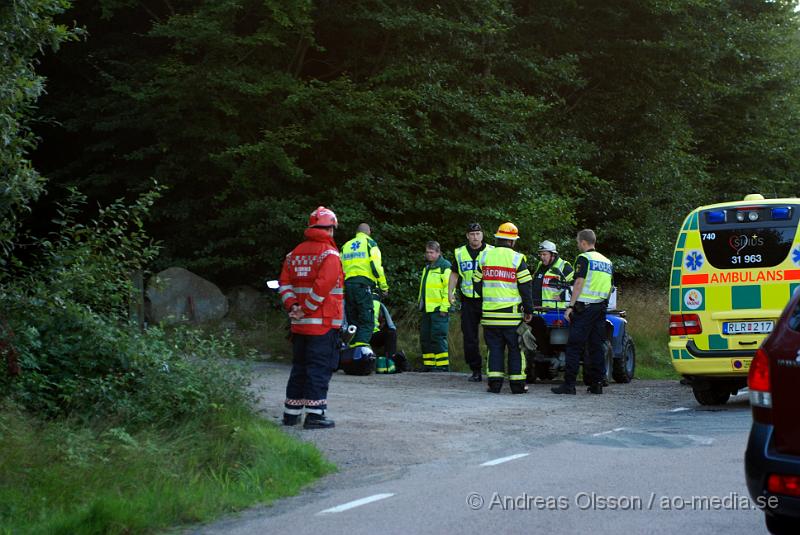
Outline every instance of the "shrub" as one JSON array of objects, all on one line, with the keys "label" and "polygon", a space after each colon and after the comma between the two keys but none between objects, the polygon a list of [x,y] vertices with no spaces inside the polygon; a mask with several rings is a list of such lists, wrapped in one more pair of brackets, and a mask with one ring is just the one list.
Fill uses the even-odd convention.
[{"label": "shrub", "polygon": [[167,333],[157,328],[142,332],[126,318],[131,291],[130,273],[144,267],[155,255],[157,248],[143,232],[143,220],[159,192],[159,187],[127,205],[120,201],[100,210],[98,218],[87,225],[78,223],[74,218],[85,198],[73,191],[72,200],[59,210],[59,230],[48,239],[28,240],[34,244],[33,261],[26,266],[17,260],[12,271],[6,270],[0,286],[0,308],[15,336],[11,341],[19,356],[20,376],[0,378],[4,392],[29,410],[51,417],[69,415],[84,418],[119,419],[129,424],[175,421],[248,402],[247,379],[239,365],[227,364],[221,359],[231,353],[230,343],[224,339],[205,337],[198,331],[179,330]]}]

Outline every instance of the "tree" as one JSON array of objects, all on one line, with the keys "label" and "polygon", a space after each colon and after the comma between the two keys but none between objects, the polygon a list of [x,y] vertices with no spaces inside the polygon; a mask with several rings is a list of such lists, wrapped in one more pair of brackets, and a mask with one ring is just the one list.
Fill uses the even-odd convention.
[{"label": "tree", "polygon": [[69,0],[13,0],[0,5],[0,99],[0,266],[6,264],[13,248],[20,214],[29,209],[29,205],[41,194],[45,181],[32,166],[28,156],[36,144],[36,137],[29,126],[34,116],[36,101],[44,91],[44,79],[34,71],[38,56],[47,47],[55,51],[63,41],[75,37],[78,32],[53,22],[53,17],[70,7]]}]

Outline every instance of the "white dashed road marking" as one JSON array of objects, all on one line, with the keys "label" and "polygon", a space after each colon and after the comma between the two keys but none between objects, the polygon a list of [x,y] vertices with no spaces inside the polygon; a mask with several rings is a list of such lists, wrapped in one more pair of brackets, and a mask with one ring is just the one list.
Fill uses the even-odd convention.
[{"label": "white dashed road marking", "polygon": [[529,453],[523,453],[521,454],[517,454],[489,461],[481,464],[480,466],[493,466],[501,464],[510,461],[524,457],[529,455]]},{"label": "white dashed road marking", "polygon": [[392,493],[383,493],[356,500],[331,508],[322,511],[317,514],[334,513],[338,513],[377,501],[385,499],[395,495]]},{"label": "white dashed road marking", "polygon": [[689,408],[683,407],[679,407],[677,408],[671,409],[669,412],[675,413],[680,412],[692,410]]},{"label": "white dashed road marking", "polygon": [[594,437],[610,434],[622,431],[627,429],[624,427],[619,427],[621,428],[616,428],[612,430],[596,433],[595,433],[591,436],[596,436]]}]

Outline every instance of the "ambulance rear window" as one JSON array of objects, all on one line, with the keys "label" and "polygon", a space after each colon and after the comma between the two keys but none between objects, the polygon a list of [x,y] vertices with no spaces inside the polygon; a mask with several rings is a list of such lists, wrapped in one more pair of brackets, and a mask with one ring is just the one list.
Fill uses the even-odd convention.
[{"label": "ambulance rear window", "polygon": [[726,209],[705,210],[699,214],[699,228],[704,253],[710,264],[718,269],[770,268],[782,263],[790,253],[800,219],[800,205],[787,205],[776,205],[743,207],[739,206]]}]

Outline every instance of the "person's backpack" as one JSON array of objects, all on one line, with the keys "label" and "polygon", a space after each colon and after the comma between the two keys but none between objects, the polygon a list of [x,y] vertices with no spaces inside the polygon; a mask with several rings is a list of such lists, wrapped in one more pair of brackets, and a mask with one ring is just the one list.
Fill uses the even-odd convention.
[{"label": "person's backpack", "polygon": [[401,373],[409,370],[407,359],[403,351],[399,351],[391,357],[379,356],[376,360],[376,368],[375,370],[377,374],[386,374]]},{"label": "person's backpack", "polygon": [[379,356],[376,358],[375,369],[375,374],[390,374],[398,372],[393,358],[384,356]]}]

